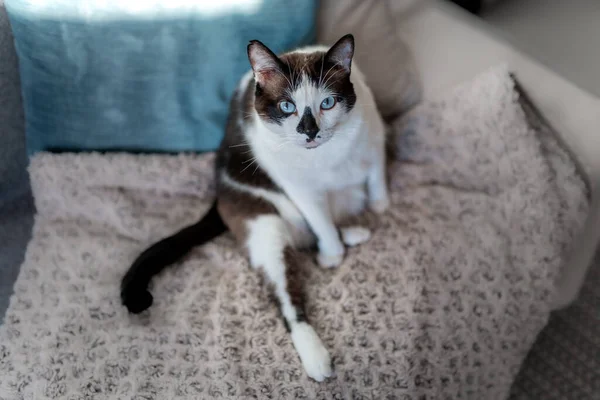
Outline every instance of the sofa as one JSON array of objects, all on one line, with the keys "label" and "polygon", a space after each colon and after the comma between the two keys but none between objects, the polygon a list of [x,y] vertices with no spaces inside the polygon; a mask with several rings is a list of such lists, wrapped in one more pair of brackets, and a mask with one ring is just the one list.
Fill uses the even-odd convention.
[{"label": "sofa", "polygon": [[2,1],[0,7],[0,139],[0,210],[0,308],[2,316],[8,304],[8,299],[12,290],[12,285],[17,276],[31,231],[33,223],[34,207],[26,169],[27,165],[24,130],[24,119],[21,100],[17,57],[15,51],[8,18]]},{"label": "sofa", "polygon": [[[524,365],[513,392],[513,398],[555,398],[559,392],[566,394],[563,398],[592,399],[598,392],[598,371],[588,371],[598,366],[598,361],[577,358],[577,354],[600,351],[596,342],[574,344],[568,341],[558,348],[555,341],[564,339],[565,332],[575,331],[586,322],[572,316],[578,306],[576,300],[583,285],[587,303],[598,296],[590,291],[590,280],[598,277],[598,262],[592,262],[600,234],[600,205],[596,182],[600,182],[600,159],[597,155],[600,148],[600,136],[596,133],[600,122],[600,100],[581,90],[492,35],[484,24],[454,5],[444,2],[401,2],[389,1],[389,11],[396,24],[397,32],[411,51],[422,85],[422,96],[426,99],[471,77],[488,67],[501,63],[507,63],[531,98],[581,164],[592,190],[592,210],[577,246],[564,269],[556,305],[557,312]],[[35,212],[26,170],[28,162],[25,149],[24,121],[19,82],[18,62],[14,49],[10,27],[2,0],[0,0],[0,316],[4,314],[31,232]],[[555,379],[556,373],[578,369],[589,372],[584,379]],[[556,364],[551,370],[545,367],[549,359]],[[585,326],[586,332],[598,331],[598,327]]]}]

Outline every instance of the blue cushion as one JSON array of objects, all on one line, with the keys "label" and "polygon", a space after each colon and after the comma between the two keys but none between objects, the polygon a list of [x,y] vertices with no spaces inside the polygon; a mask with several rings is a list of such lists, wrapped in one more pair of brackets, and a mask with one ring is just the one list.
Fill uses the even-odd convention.
[{"label": "blue cushion", "polygon": [[88,0],[84,1],[64,0],[5,0],[14,34],[20,65],[26,122],[27,149],[30,154],[42,150],[78,151],[85,150],[163,151],[168,152],[213,150],[217,147],[223,134],[227,116],[229,100],[242,74],[249,69],[246,47],[250,39],[260,39],[276,53],[312,42],[314,38],[317,0]]}]

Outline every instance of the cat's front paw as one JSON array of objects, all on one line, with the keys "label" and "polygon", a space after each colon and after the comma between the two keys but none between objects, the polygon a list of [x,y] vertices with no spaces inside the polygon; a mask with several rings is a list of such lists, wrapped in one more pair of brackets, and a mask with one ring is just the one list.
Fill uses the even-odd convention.
[{"label": "cat's front paw", "polygon": [[353,247],[359,245],[368,241],[371,237],[371,231],[367,228],[359,226],[354,226],[350,227],[342,228],[341,231],[342,240],[346,246]]},{"label": "cat's front paw", "polygon": [[303,366],[308,376],[318,382],[321,382],[334,375],[331,359],[329,353],[315,331],[309,324],[302,322],[293,327],[291,333],[293,343],[299,355]]},{"label": "cat's front paw", "polygon": [[320,252],[317,256],[317,261],[320,266],[324,268],[333,268],[338,267],[342,262],[345,254],[324,254]]},{"label": "cat's front paw", "polygon": [[320,266],[326,268],[333,268],[339,266],[342,262],[344,258],[345,252],[345,248],[341,241],[337,241],[339,242],[328,246],[319,246],[319,252],[317,256],[317,261]]},{"label": "cat's front paw", "polygon": [[390,204],[389,196],[388,198],[387,196],[379,199],[370,200],[369,202],[369,206],[370,210],[378,214],[382,214],[383,213],[389,208]]}]

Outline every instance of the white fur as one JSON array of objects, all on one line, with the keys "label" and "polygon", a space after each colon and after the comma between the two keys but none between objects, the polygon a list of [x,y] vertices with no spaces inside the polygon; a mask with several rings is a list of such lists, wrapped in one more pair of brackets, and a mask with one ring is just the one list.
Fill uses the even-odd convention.
[{"label": "white fur", "polygon": [[352,247],[366,242],[371,238],[371,233],[369,229],[362,227],[356,226],[351,227],[342,228],[341,232],[343,241],[345,245]]},{"label": "white fur", "polygon": [[307,375],[316,381],[320,382],[333,375],[332,365],[330,355],[317,334],[309,324],[302,322],[296,324],[291,327],[291,335],[292,341],[298,353]]},{"label": "white fur", "polygon": [[237,93],[237,101],[241,102],[244,96],[249,83],[253,76],[253,72],[254,71],[250,70],[243,75],[238,84]]},{"label": "white fur", "polygon": [[364,211],[367,199],[367,196],[364,185],[354,185],[346,188],[328,192],[328,201],[332,216],[333,219],[336,225],[345,222],[350,217],[358,215]]},{"label": "white fur", "polygon": [[292,322],[296,320],[296,311],[292,304],[290,297],[287,291],[286,270],[283,255],[284,248],[292,243],[292,239],[290,236],[284,220],[278,215],[263,215],[247,223],[249,232],[246,245],[248,250],[251,265],[255,268],[261,267],[269,280],[275,286],[275,293],[279,300],[283,316],[288,322]]}]

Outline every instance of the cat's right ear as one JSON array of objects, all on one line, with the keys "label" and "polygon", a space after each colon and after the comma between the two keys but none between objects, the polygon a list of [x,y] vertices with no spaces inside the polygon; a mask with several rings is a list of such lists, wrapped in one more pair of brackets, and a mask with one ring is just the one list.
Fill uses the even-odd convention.
[{"label": "cat's right ear", "polygon": [[267,82],[272,75],[281,72],[281,62],[275,54],[261,42],[257,40],[251,40],[247,48],[248,58],[253,70],[256,81],[263,86]]},{"label": "cat's right ear", "polygon": [[326,59],[332,63],[340,66],[349,74],[351,70],[351,66],[352,60],[354,53],[354,36],[351,34],[347,34],[337,41],[328,51],[326,55]]}]

